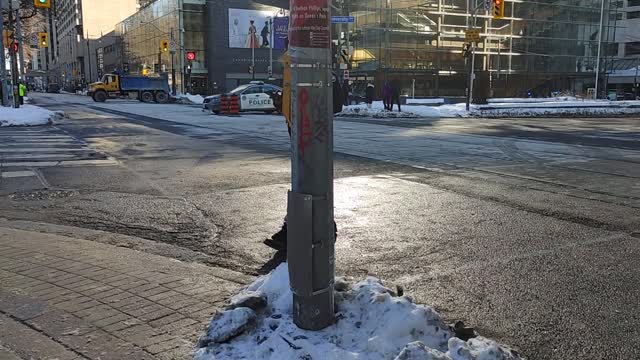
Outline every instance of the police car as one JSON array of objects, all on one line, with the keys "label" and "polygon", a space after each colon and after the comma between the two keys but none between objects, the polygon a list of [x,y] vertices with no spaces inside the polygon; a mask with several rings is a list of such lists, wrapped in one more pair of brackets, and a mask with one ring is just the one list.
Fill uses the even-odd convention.
[{"label": "police car", "polygon": [[[248,84],[239,86],[230,92],[229,95],[239,95],[240,111],[263,111],[267,113],[272,113],[276,111],[273,103],[272,94],[283,90],[279,87],[261,82],[254,81]],[[221,95],[213,95],[205,98],[203,104],[203,111],[205,110],[210,111],[216,114],[220,114],[220,101]]]}]

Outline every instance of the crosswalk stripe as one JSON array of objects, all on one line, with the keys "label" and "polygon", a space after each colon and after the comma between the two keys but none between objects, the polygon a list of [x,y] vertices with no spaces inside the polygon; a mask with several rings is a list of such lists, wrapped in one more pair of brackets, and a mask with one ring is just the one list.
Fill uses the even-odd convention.
[{"label": "crosswalk stripe", "polygon": [[24,170],[24,168],[38,168],[68,166],[108,166],[117,165],[119,161],[105,155],[90,147],[86,143],[71,136],[59,132],[45,131],[19,131],[14,129],[6,131],[0,129],[0,168],[8,168],[15,171],[2,171],[8,177],[36,176],[34,172]]},{"label": "crosswalk stripe", "polygon": [[36,176],[36,174],[32,171],[29,170],[25,171],[10,171],[0,172],[1,177],[4,178],[8,178],[27,177]]},{"label": "crosswalk stripe", "polygon": [[92,165],[96,166],[105,165],[116,165],[119,163],[113,159],[106,159],[104,160],[74,160],[54,161],[32,162],[11,162],[3,163],[3,167],[43,167],[66,166],[81,166]]},{"label": "crosswalk stripe", "polygon": [[28,160],[47,159],[70,158],[77,157],[73,154],[11,154],[9,155],[0,155],[0,164],[4,160],[17,159],[23,159],[27,158]]},{"label": "crosswalk stripe", "polygon": [[85,148],[20,148],[0,149],[0,154],[5,153],[23,153],[52,152],[80,152],[84,151],[87,152],[96,151],[89,148],[83,147]]}]

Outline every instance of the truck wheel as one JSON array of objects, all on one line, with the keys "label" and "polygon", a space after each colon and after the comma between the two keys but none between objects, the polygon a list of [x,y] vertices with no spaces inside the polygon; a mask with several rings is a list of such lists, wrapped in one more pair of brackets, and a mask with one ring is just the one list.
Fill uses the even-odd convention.
[{"label": "truck wheel", "polygon": [[141,93],[141,101],[148,103],[152,102],[154,101],[154,97],[152,92],[146,91]]},{"label": "truck wheel", "polygon": [[168,99],[168,94],[163,91],[157,91],[155,95],[155,101],[158,103],[166,103]]},{"label": "truck wheel", "polygon": [[94,101],[99,102],[105,102],[107,98],[107,94],[103,91],[97,91],[93,96]]}]

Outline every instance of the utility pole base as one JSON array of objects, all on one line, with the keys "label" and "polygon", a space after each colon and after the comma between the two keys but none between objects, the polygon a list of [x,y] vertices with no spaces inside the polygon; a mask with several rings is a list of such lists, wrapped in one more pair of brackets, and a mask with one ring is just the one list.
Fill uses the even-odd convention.
[{"label": "utility pole base", "polygon": [[[332,293],[333,289],[333,285],[330,290],[310,297],[301,297],[295,294],[293,297],[293,302],[294,322],[299,328],[307,330],[321,330],[333,324],[335,319],[334,316],[326,316],[326,309],[334,309],[334,297]],[[331,312],[331,315],[335,314]]]}]

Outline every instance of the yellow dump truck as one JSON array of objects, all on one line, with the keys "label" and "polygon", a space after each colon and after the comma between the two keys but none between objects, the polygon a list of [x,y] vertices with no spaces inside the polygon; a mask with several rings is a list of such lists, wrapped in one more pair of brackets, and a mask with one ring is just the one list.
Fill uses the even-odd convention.
[{"label": "yellow dump truck", "polygon": [[88,95],[92,97],[95,102],[105,102],[107,99],[128,96],[132,94],[136,95],[137,99],[143,102],[151,103],[149,102],[166,103],[169,99],[169,95],[170,91],[167,77],[125,76],[115,73],[105,74],[99,82],[91,83]]}]

